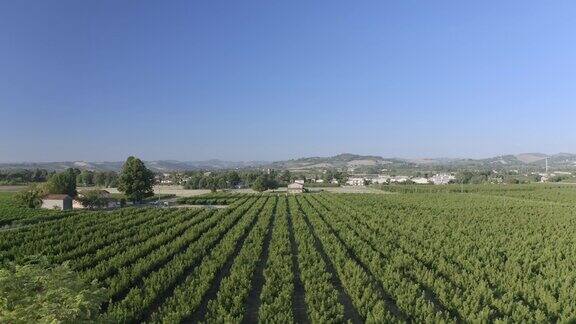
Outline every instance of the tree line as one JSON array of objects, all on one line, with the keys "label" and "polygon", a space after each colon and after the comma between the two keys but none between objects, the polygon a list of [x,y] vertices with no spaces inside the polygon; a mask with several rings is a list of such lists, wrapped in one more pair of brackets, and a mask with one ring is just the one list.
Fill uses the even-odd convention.
[{"label": "tree line", "polygon": [[[125,195],[127,199],[137,203],[142,202],[145,198],[153,196],[154,173],[145,167],[144,163],[139,159],[131,156],[126,161],[120,174],[119,175],[114,172],[96,172],[71,168],[62,172],[50,174],[45,182],[40,184],[34,183],[26,190],[19,192],[16,196],[16,200],[20,205],[31,208],[36,208],[40,206],[42,202],[42,197],[49,194],[64,194],[74,197],[78,197],[77,184],[81,183],[88,186],[93,185],[104,187],[114,186]],[[108,203],[97,190],[84,191],[79,200],[87,207],[97,207],[104,206]]]},{"label": "tree line", "polygon": [[[59,172],[42,169],[27,170],[10,170],[0,171],[0,185],[15,185],[35,183],[44,183]],[[113,171],[97,171],[81,170],[77,168],[71,168],[65,171],[71,170],[71,174],[73,173],[77,185],[82,186],[115,187],[117,186],[118,174]]]},{"label": "tree line", "polygon": [[296,180],[304,180],[306,181],[318,179],[323,179],[326,184],[333,180],[337,180],[340,183],[344,183],[347,177],[346,173],[334,170],[328,170],[324,173],[311,176],[300,173],[294,173],[287,170],[282,171],[270,170],[247,170],[245,171],[229,171],[211,172],[195,171],[185,172],[179,175],[185,189],[209,189],[213,191],[221,189],[250,188],[259,192],[284,186]]},{"label": "tree line", "polygon": [[183,185],[185,189],[209,189],[213,191],[220,189],[251,188],[258,191],[264,191],[270,189],[275,189],[290,182],[292,178],[292,174],[284,172],[280,174],[272,170],[270,171],[251,170],[249,171],[232,171],[212,172],[192,171],[183,173],[185,180]]}]

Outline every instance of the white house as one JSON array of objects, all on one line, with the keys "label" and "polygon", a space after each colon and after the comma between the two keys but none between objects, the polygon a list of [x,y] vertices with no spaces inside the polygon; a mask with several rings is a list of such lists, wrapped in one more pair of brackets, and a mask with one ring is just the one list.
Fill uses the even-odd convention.
[{"label": "white house", "polygon": [[391,183],[403,183],[409,180],[409,177],[407,176],[396,176],[389,179],[390,184]]},{"label": "white house", "polygon": [[430,178],[431,181],[436,185],[443,185],[447,184],[456,179],[457,178],[453,175],[444,173],[442,174],[437,174]]},{"label": "white house", "polygon": [[346,182],[347,185],[354,186],[364,186],[364,181],[366,180],[362,177],[350,177],[352,178],[348,178],[348,179]]},{"label": "white house", "polygon": [[429,184],[429,180],[426,178],[420,177],[416,177],[418,178],[414,178],[410,180],[416,184]]},{"label": "white house", "polygon": [[300,184],[304,185],[305,181],[306,180],[299,179],[297,180],[295,180],[294,183]]},{"label": "white house", "polygon": [[69,210],[73,210],[72,203],[73,201],[71,197],[65,194],[51,194],[46,196],[42,199],[42,203],[41,208],[48,209]]},{"label": "white house", "polygon": [[303,193],[304,191],[304,185],[303,183],[299,183],[295,182],[288,185],[287,192],[293,194],[299,193]]},{"label": "white house", "polygon": [[383,184],[388,183],[389,179],[390,181],[390,176],[386,175],[377,175],[379,176],[373,179],[372,178],[372,182],[378,184]]}]

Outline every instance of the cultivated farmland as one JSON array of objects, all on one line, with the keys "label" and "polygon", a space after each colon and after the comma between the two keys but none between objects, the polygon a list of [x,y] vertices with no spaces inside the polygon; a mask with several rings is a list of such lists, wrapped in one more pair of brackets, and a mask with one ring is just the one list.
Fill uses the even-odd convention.
[{"label": "cultivated farmland", "polygon": [[0,258],[18,262],[32,255],[45,255],[54,263],[68,262],[86,281],[99,280],[107,290],[109,301],[102,305],[103,318],[125,323],[148,322],[184,323],[191,322],[281,322],[490,322],[500,320],[510,322],[565,322],[576,318],[576,203],[576,194],[573,188],[519,187],[503,191],[491,188],[465,192],[401,192],[389,195],[316,193],[289,196],[276,194],[217,196],[212,198],[230,205],[223,209],[168,209],[128,208],[112,212],[56,212],[36,211],[28,215],[1,197],[0,221],[14,227],[0,231]]}]

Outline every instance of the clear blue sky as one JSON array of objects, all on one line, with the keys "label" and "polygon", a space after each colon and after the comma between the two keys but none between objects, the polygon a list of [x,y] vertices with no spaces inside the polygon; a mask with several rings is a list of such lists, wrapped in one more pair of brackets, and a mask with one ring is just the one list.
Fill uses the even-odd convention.
[{"label": "clear blue sky", "polygon": [[211,158],[234,160],[271,160],[346,152],[404,157],[481,157],[507,153],[576,151],[576,1],[169,1],[65,0],[45,1],[7,0],[0,2],[0,161],[121,160],[132,153],[146,159],[201,160]]}]

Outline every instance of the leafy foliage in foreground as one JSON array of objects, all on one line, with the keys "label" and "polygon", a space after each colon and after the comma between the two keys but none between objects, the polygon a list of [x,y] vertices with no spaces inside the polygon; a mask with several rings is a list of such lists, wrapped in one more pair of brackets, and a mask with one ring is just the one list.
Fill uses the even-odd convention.
[{"label": "leafy foliage in foreground", "polygon": [[86,283],[79,278],[78,274],[73,271],[66,265],[49,266],[46,262],[20,264],[8,263],[0,271],[0,322],[7,323],[35,323],[39,322],[52,323],[75,322],[93,320],[98,317],[101,303],[105,301],[106,297],[105,290],[99,286],[96,282]]}]

